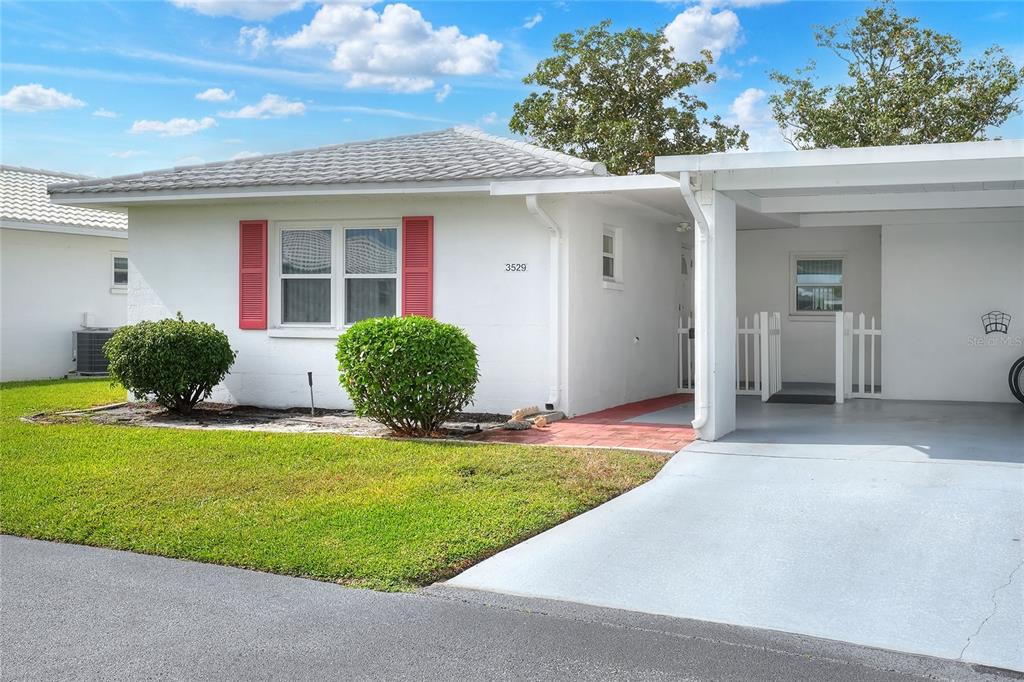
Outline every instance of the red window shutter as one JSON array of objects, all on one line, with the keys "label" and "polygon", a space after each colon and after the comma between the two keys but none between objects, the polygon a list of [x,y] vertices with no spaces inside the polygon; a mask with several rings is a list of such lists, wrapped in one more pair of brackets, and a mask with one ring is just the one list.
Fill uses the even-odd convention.
[{"label": "red window shutter", "polygon": [[402,217],[402,316],[416,315],[426,317],[432,317],[433,311],[432,301],[433,277],[433,216],[422,216],[418,217]]},{"label": "red window shutter", "polygon": [[239,329],[267,329],[267,246],[268,222],[264,220],[248,220],[239,222]]}]

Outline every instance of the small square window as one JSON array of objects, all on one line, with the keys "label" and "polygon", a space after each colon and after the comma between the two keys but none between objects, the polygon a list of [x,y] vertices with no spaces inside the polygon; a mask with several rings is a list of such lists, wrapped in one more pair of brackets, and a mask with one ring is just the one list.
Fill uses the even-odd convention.
[{"label": "small square window", "polygon": [[795,257],[794,261],[793,304],[792,312],[796,314],[827,314],[843,311],[843,259],[823,257]]}]

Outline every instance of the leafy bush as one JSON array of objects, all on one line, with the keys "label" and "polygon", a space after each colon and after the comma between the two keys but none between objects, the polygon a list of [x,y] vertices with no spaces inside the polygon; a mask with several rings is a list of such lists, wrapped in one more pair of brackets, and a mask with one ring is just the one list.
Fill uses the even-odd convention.
[{"label": "leafy bush", "polygon": [[185,321],[179,311],[176,318],[153,321],[145,321],[119,328],[104,346],[104,352],[109,362],[109,371],[114,378],[137,396],[152,395],[161,406],[180,414],[188,414],[199,401],[209,397],[214,386],[221,382],[235,360],[236,352],[231,349],[227,336],[212,324],[195,321]]},{"label": "leafy bush", "polygon": [[471,401],[479,377],[476,347],[460,328],[427,318],[411,316],[400,318],[372,318],[354,324],[338,339],[337,350],[341,383],[353,402],[357,413],[385,424],[399,434],[421,436],[435,432],[442,423],[459,412]]}]

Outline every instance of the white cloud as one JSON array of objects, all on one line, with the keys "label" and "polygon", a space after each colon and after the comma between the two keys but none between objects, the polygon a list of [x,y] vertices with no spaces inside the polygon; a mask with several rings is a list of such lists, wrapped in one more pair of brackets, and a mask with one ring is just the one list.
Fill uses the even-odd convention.
[{"label": "white cloud", "polygon": [[498,121],[498,116],[497,112],[492,111],[485,115],[480,118],[478,122],[483,125],[492,125]]},{"label": "white cloud", "polygon": [[531,29],[540,23],[543,19],[543,15],[540,11],[533,15],[533,16],[526,19],[523,24],[523,28],[527,29]]},{"label": "white cloud", "polygon": [[731,50],[742,41],[741,25],[739,19],[735,13],[727,9],[716,12],[703,4],[688,9],[676,16],[674,20],[665,27],[664,33],[678,60],[687,61],[698,59],[701,50],[708,49],[716,60],[723,51]]},{"label": "white cloud", "polygon": [[293,11],[300,8],[305,4],[307,0],[170,0],[172,4],[180,8],[193,10],[201,14],[212,16],[232,16],[251,21],[262,21],[271,19],[281,14]]},{"label": "white cloud", "polygon": [[162,137],[173,137],[190,135],[217,125],[213,117],[205,117],[201,119],[174,118],[167,121],[149,120],[138,120],[134,122],[129,132],[136,134],[153,132],[158,134]]},{"label": "white cloud", "polygon": [[240,29],[239,35],[237,42],[239,48],[249,51],[250,55],[256,56],[263,52],[269,45],[269,33],[265,26],[245,26]]},{"label": "white cloud", "polygon": [[733,100],[729,108],[736,120],[741,126],[746,127],[763,124],[769,118],[768,111],[765,105],[767,94],[764,90],[757,88],[747,88]]},{"label": "white cloud", "polygon": [[767,104],[767,94],[764,90],[757,88],[747,88],[734,99],[729,108],[730,114],[727,122],[738,124],[749,134],[748,144],[750,151],[777,151],[790,149],[772,116]]},{"label": "white cloud", "polygon": [[233,90],[227,92],[220,88],[210,88],[195,95],[195,99],[210,102],[224,102],[232,100],[235,96],[235,91]]},{"label": "white cloud", "polygon": [[219,116],[226,118],[251,119],[262,119],[282,117],[305,114],[306,105],[298,101],[290,101],[286,98],[275,94],[266,94],[257,104],[247,105],[236,111],[219,112]]},{"label": "white cloud", "polygon": [[193,155],[180,157],[175,160],[175,166],[189,166],[198,165],[204,163],[204,158],[196,155]]},{"label": "white cloud", "polygon": [[280,47],[288,49],[327,47],[334,51],[332,69],[350,74],[347,87],[380,87],[403,92],[417,92],[433,87],[433,77],[440,75],[476,75],[496,72],[498,65],[498,55],[503,45],[485,34],[465,36],[456,25],[435,28],[416,10],[402,2],[385,6],[381,12],[355,4],[328,4],[321,7],[311,21],[295,34],[274,42]]},{"label": "white cloud", "polygon": [[428,90],[434,86],[434,80],[428,77],[410,76],[384,75],[365,73],[352,73],[347,81],[346,86],[353,89],[366,88],[384,88],[396,93],[416,93]]},{"label": "white cloud", "polygon": [[37,83],[13,86],[8,92],[0,97],[0,108],[20,112],[33,112],[84,107],[86,103],[68,94],[60,92],[52,88],[47,88]]},{"label": "white cloud", "polygon": [[120,115],[116,112],[108,110],[104,108],[98,108],[92,112],[92,116],[104,118],[116,118]]},{"label": "white cloud", "polygon": [[451,93],[452,89],[451,85],[446,83],[435,93],[435,100],[439,103],[444,102]]},{"label": "white cloud", "polygon": [[118,151],[110,152],[108,156],[123,159],[128,159],[143,155],[147,152],[139,150],[124,150],[122,151]]},{"label": "white cloud", "polygon": [[242,160],[262,156],[263,154],[259,152],[247,151],[241,151],[232,156],[231,159],[233,161]]}]

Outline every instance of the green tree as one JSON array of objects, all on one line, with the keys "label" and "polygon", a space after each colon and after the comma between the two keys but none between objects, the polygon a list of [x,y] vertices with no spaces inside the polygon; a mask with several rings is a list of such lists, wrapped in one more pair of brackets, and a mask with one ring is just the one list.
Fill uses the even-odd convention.
[{"label": "green tree", "polygon": [[847,65],[848,82],[834,85],[816,85],[816,65],[813,60],[790,76],[774,71],[769,76],[784,88],[770,98],[773,115],[787,139],[796,149],[956,142],[986,139],[986,129],[1001,124],[1021,108],[1015,95],[1024,74],[997,45],[986,50],[981,58],[964,61],[960,40],[919,26],[917,18],[899,16],[891,0],[883,0],[869,9],[851,26],[845,23],[814,27],[816,46],[827,49]]},{"label": "green tree", "polygon": [[692,86],[715,82],[710,51],[703,51],[703,58],[690,62],[677,61],[662,32],[653,33],[633,28],[618,32],[610,32],[611,21],[607,20],[589,28],[559,35],[553,42],[555,55],[542,60],[523,82],[543,88],[515,105],[509,129],[526,135],[544,147],[603,163],[614,174],[653,172],[655,155],[708,153],[747,146],[747,134],[738,127],[725,125],[717,115],[710,119],[700,116],[708,104],[684,90]]}]

